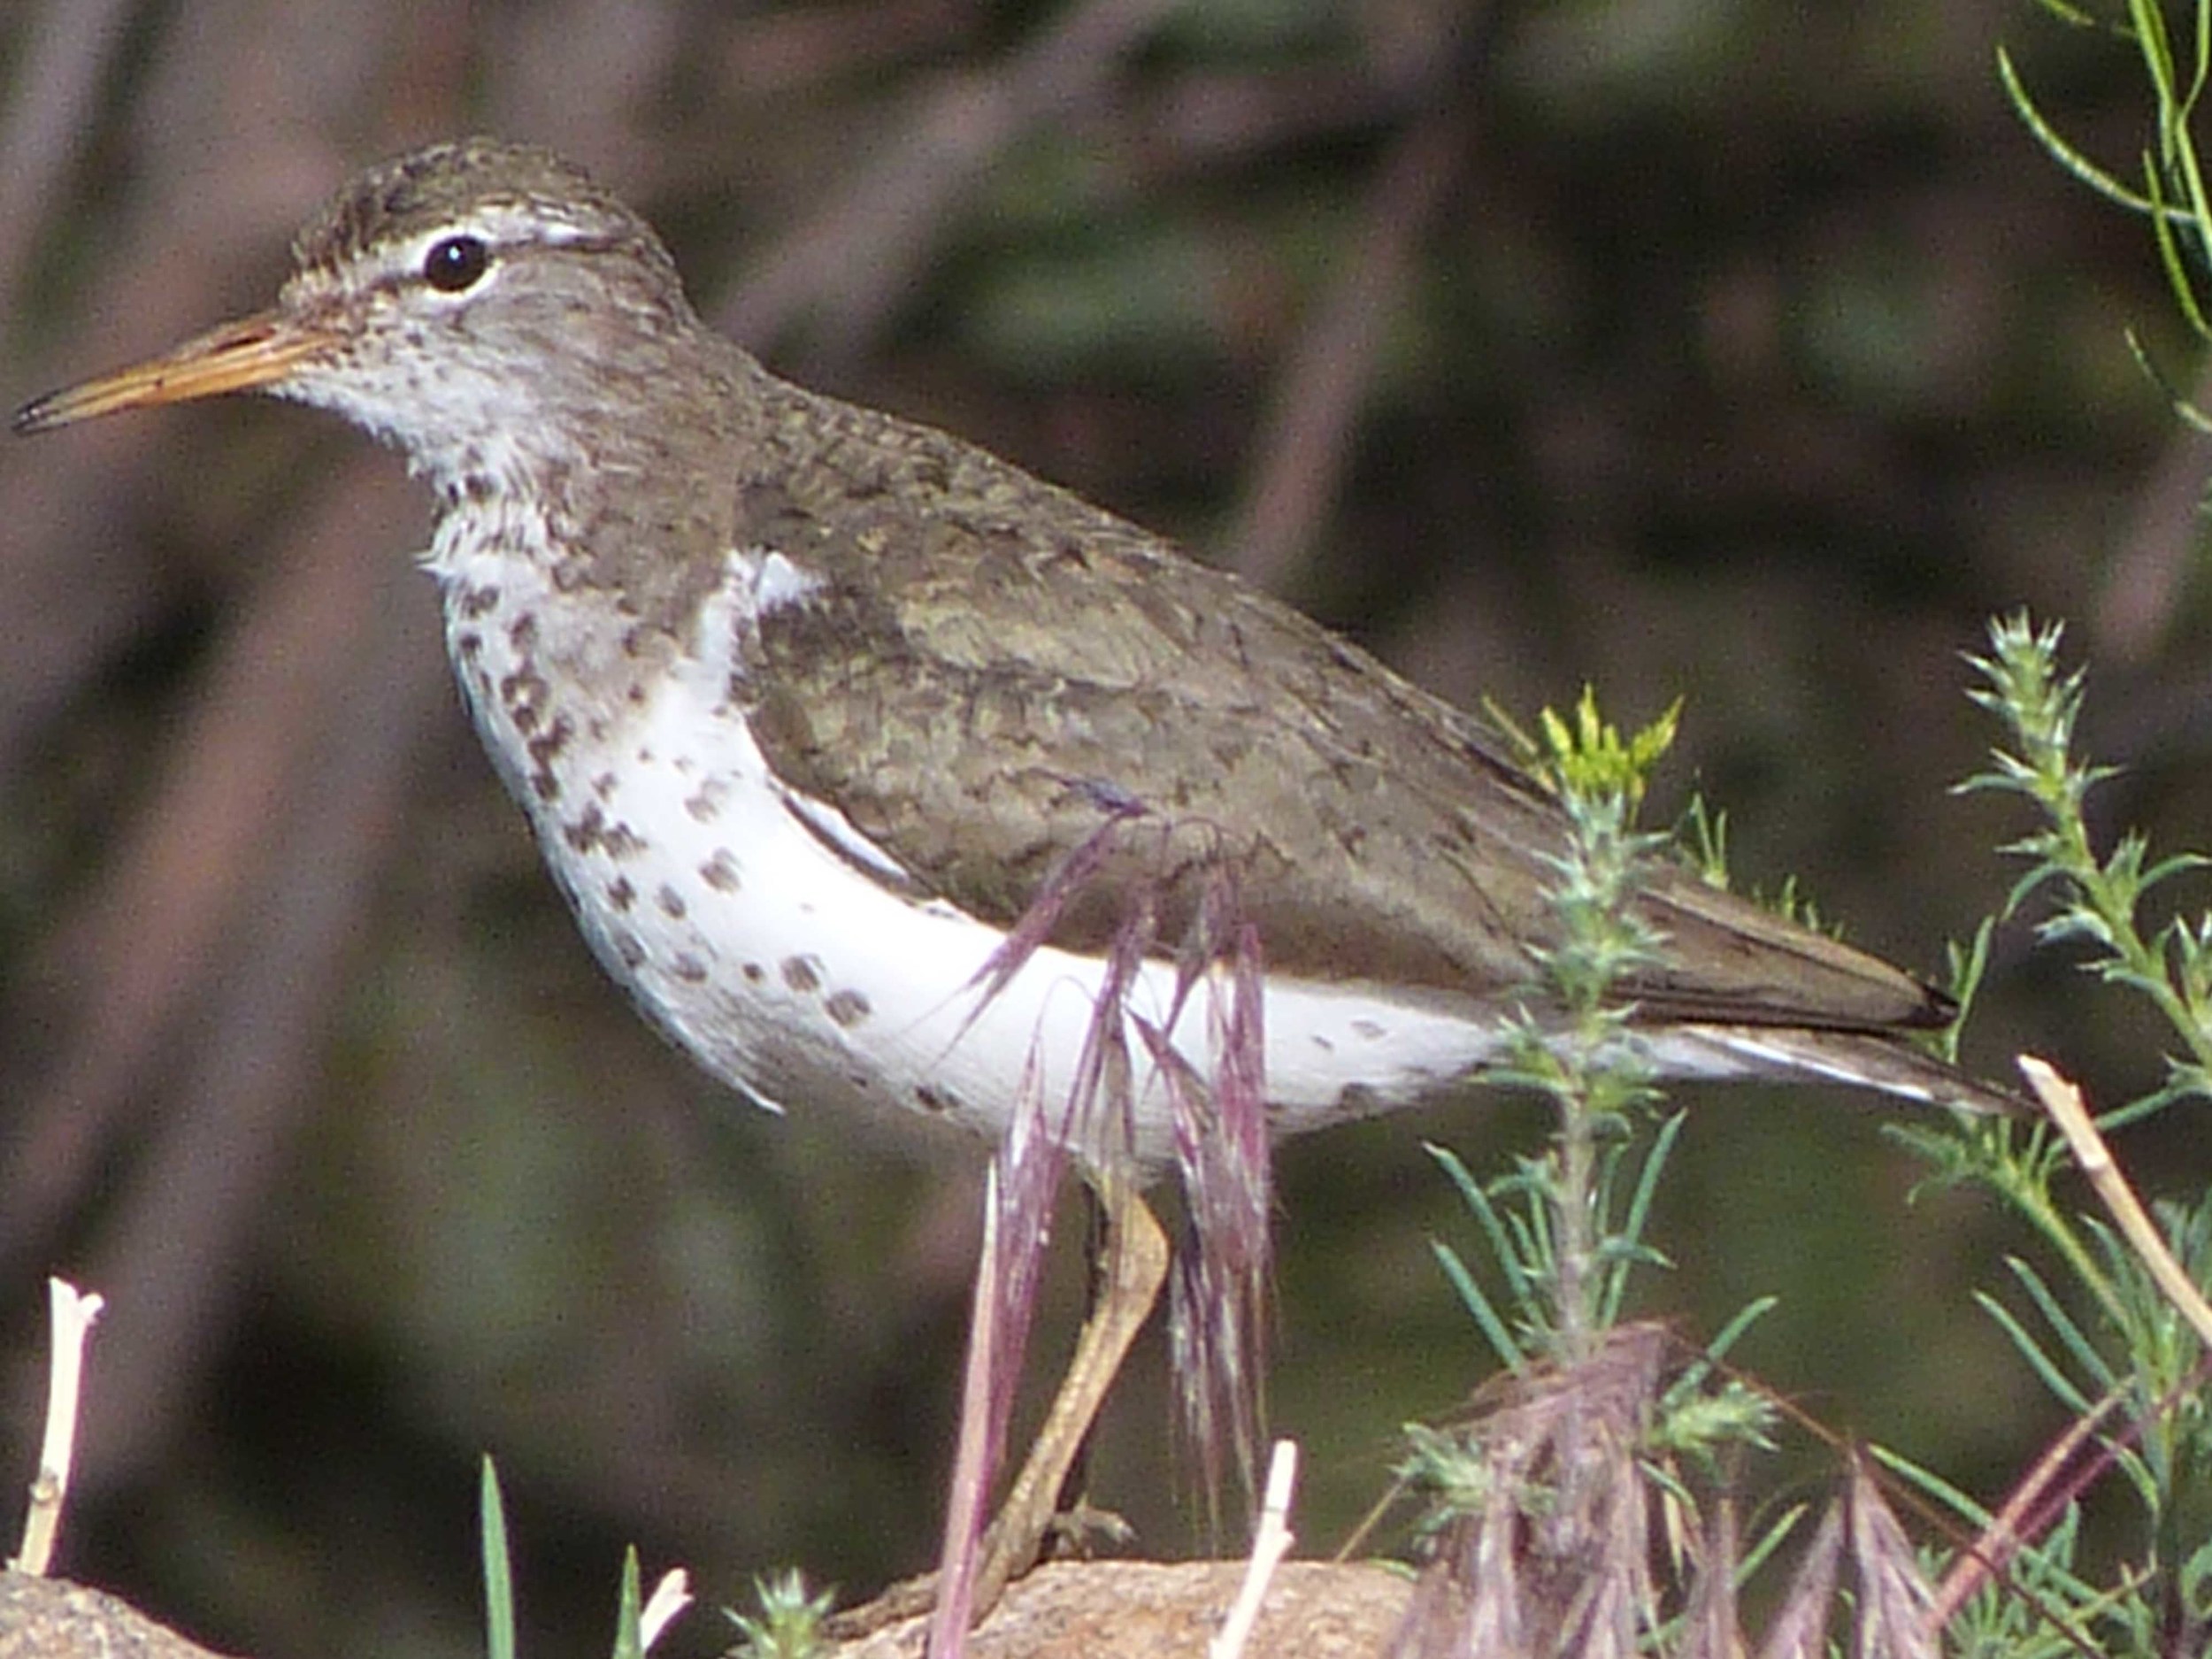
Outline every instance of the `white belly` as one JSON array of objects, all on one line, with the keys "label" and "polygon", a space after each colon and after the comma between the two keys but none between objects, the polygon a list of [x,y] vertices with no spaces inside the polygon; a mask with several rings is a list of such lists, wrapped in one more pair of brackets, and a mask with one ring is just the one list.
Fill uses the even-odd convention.
[{"label": "white belly", "polygon": [[[1055,1116],[1068,1098],[1106,972],[1101,962],[1043,947],[987,1000],[979,983],[1004,934],[945,903],[902,898],[830,849],[772,787],[744,723],[679,687],[657,701],[637,731],[630,765],[604,803],[609,821],[632,826],[644,845],[578,853],[557,837],[548,856],[576,892],[579,915],[602,956],[631,983],[657,1019],[713,1072],[768,1102],[805,1110],[823,1102],[941,1115],[990,1133],[1002,1131],[1027,1085]],[[1302,1118],[1322,1121],[1432,1089],[1469,1071],[1487,1055],[1489,1035],[1468,1024],[1350,993],[1278,979],[1264,997],[1266,1090],[1288,1130]],[[1125,1033],[1138,1064],[1134,1102],[1140,1155],[1157,1159],[1169,1154],[1169,1100],[1136,1029]],[[1209,982],[1187,1000],[1171,1040],[1205,1078],[1226,985]],[[1173,964],[1148,961],[1117,1017],[1164,1027],[1176,993]],[[678,759],[676,743],[710,719],[718,736],[709,759]]]},{"label": "white belly", "polygon": [[[503,562],[471,589],[447,562],[449,633],[463,687],[499,769],[530,815],[542,849],[595,952],[655,1022],[711,1072],[767,1106],[923,1115],[995,1135],[1027,1097],[1060,1122],[1098,1013],[1105,968],[1102,962],[1044,947],[987,998],[979,980],[1004,934],[947,903],[905,898],[862,867],[896,868],[829,807],[795,801],[774,782],[731,694],[734,644],[749,616],[794,593],[790,568],[773,559],[737,562],[732,583],[701,616],[701,648],[597,705],[562,701],[568,679],[545,655],[550,613],[563,600]],[[1263,998],[1265,1088],[1278,1134],[1363,1114],[1437,1090],[1494,1056],[1491,1026],[1352,989],[1275,979]],[[1169,1093],[1133,1021],[1162,1029],[1175,999],[1174,965],[1148,961],[1117,1011],[1134,1064],[1131,1091],[1137,1155],[1159,1161],[1172,1151]],[[1211,1079],[1227,984],[1208,981],[1186,999],[1171,1041],[1200,1078]],[[526,674],[517,624],[523,624],[542,679]]]}]

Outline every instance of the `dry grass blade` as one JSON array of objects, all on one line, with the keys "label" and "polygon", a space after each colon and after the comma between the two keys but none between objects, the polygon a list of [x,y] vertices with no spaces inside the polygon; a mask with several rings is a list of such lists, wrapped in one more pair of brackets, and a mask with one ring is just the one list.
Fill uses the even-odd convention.
[{"label": "dry grass blade", "polygon": [[1066,909],[1105,863],[1128,820],[1144,816],[1144,809],[1130,803],[1109,805],[1105,820],[1057,863],[1001,944],[991,952],[968,984],[979,994],[963,1029],[963,1033],[1048,940]]},{"label": "dry grass blade", "polygon": [[995,1325],[1004,1299],[998,1281],[1002,1267],[999,1230],[1002,1211],[999,1168],[995,1163],[986,1181],[984,1232],[979,1252],[970,1340],[964,1367],[958,1438],[948,1502],[932,1625],[932,1649],[949,1659],[960,1659],[968,1628],[981,1542],[989,1479],[998,1459],[1008,1390],[1001,1388],[995,1369],[1002,1343]]},{"label": "dry grass blade", "polygon": [[2039,1099],[2066,1137],[2076,1160],[2154,1282],[2206,1347],[2212,1349],[2212,1307],[2168,1247],[2121,1171],[2091,1118],[2080,1089],[2045,1062],[2032,1056],[2021,1056],[2018,1064]]},{"label": "dry grass blade", "polygon": [[[1481,1462],[1481,1504],[1448,1533],[1429,1577],[1449,1580],[1449,1594],[1427,1586],[1417,1594],[1392,1653],[1429,1658],[1572,1654],[1582,1659],[1632,1659],[1654,1620],[1648,1487],[1637,1459],[1658,1393],[1669,1338],[1660,1326],[1641,1324],[1615,1329],[1589,1359],[1512,1382],[1468,1434],[1469,1451]],[[1457,1617],[1443,1617],[1439,1603],[1449,1603]]]},{"label": "dry grass blade", "polygon": [[1863,1659],[1938,1659],[1941,1647],[1930,1617],[1934,1600],[1913,1545],[1885,1499],[1863,1457],[1853,1456],[1849,1487],[1850,1548],[1859,1590],[1855,1652]]},{"label": "dry grass blade", "polygon": [[1736,1575],[1740,1557],[1738,1520],[1734,1501],[1724,1495],[1710,1505],[1677,1659],[1737,1659],[1745,1650],[1736,1594]]},{"label": "dry grass blade", "polygon": [[2112,1463],[2116,1453],[2108,1441],[2081,1467],[2079,1455],[2097,1435],[2100,1427],[2124,1402],[2124,1384],[2108,1392],[2092,1409],[2077,1416],[2016,1485],[2001,1508],[1967,1548],[1962,1549],[1937,1588],[1930,1617],[1938,1628],[1948,1621],[1991,1576],[2002,1576],[2026,1541],[2039,1535],[2084,1485]]},{"label": "dry grass blade", "polygon": [[1833,1604],[1844,1532],[1843,1505],[1832,1503],[1809,1543],[1759,1650],[1759,1659],[1825,1659],[1829,1647],[1826,1633]]},{"label": "dry grass blade", "polygon": [[[1263,960],[1258,930],[1246,920],[1234,866],[1217,861],[1208,865],[1199,904],[1181,950],[1171,1030],[1190,995],[1205,988],[1210,1080],[1198,1079],[1183,1067],[1163,1065],[1174,1118],[1178,1171],[1187,1202],[1195,1248],[1179,1259],[1171,1296],[1171,1341],[1187,1430],[1197,1448],[1210,1500],[1221,1488],[1223,1441],[1233,1450],[1243,1485],[1251,1491],[1261,1425],[1264,1319],[1272,1257],[1270,1225],[1273,1187],[1266,1104]],[[1157,1033],[1146,1032],[1156,1057],[1167,1051]]]}]

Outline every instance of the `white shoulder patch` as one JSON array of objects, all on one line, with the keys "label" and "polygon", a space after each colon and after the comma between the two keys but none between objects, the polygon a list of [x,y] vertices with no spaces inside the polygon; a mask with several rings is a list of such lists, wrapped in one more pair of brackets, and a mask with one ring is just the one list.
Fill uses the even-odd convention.
[{"label": "white shoulder patch", "polygon": [[826,585],[824,580],[778,552],[755,546],[731,549],[725,557],[725,579],[700,610],[693,650],[700,665],[718,685],[745,677],[744,659],[757,642],[759,624],[765,616],[803,603]]},{"label": "white shoulder patch", "polygon": [[825,586],[823,578],[803,568],[779,552],[754,548],[733,550],[731,558],[734,583],[750,598],[746,608],[754,618],[803,602]]}]

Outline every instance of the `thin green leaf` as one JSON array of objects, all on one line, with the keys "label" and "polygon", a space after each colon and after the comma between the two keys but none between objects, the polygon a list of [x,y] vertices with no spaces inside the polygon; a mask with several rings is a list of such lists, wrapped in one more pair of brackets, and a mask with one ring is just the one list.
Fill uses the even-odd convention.
[{"label": "thin green leaf", "polygon": [[1788,1509],[1756,1540],[1745,1554],[1734,1575],[1735,1581],[1740,1586],[1747,1582],[1795,1529],[1808,1510],[1808,1506],[1799,1504]]},{"label": "thin green leaf", "polygon": [[1486,1236],[1494,1259],[1506,1277],[1509,1294],[1517,1303],[1525,1303],[1532,1288],[1525,1266],[1488,1193],[1473,1177],[1455,1154],[1439,1143],[1425,1142],[1425,1148],[1444,1169]]},{"label": "thin green leaf", "polygon": [[1451,1246],[1432,1239],[1430,1246],[1443,1272],[1502,1363],[1516,1375],[1525,1374],[1527,1363],[1526,1357],[1490,1302]]},{"label": "thin green leaf", "polygon": [[640,1565],[636,1548],[631,1545],[626,1551],[618,1601],[618,1624],[611,1659],[643,1659],[644,1645],[641,1631],[641,1594]]},{"label": "thin green leaf", "polygon": [[2136,212],[2149,213],[2155,210],[2153,202],[2136,195],[2070,145],[2044,118],[2024,84],[2008,52],[2001,45],[1997,56],[2000,76],[2008,99],[2030,131],[2062,169],[2097,193]]},{"label": "thin green leaf", "polygon": [[1668,1392],[1670,1396],[1686,1394],[1701,1386],[1726,1354],[1755,1321],[1779,1303],[1778,1296],[1770,1294],[1757,1298],[1739,1310],[1683,1372]]},{"label": "thin green leaf", "polygon": [[[2039,1272],[2018,1256],[2008,1256],[2007,1264],[2082,1371],[2094,1380],[2100,1390],[2113,1388],[2118,1379],[2111,1365],[2050,1290]],[[2085,1397],[2078,1402],[2076,1409],[2087,1409]]]},{"label": "thin green leaf", "polygon": [[2200,434],[2212,434],[2212,416],[2198,409],[2178,388],[2150,355],[2137,332],[2131,328],[2124,332],[2124,338],[2138,365],[2164,396],[2172,413],[2185,425]]},{"label": "thin green leaf", "polygon": [[1997,1323],[2046,1386],[2069,1409],[2086,1409],[2086,1398],[2062,1370],[2045,1353],[2038,1341],[2003,1304],[1985,1293],[1975,1292],[1975,1301]]},{"label": "thin green leaf", "polygon": [[480,1486],[480,1517],[486,1605],[488,1659],[515,1659],[517,1646],[509,1552],[503,1503],[494,1461],[488,1454],[482,1461]]},{"label": "thin green leaf", "polygon": [[[2150,216],[2154,242],[2175,301],[2193,332],[2201,338],[2212,337],[2212,325],[2208,325],[2196,298],[2187,261],[2175,231],[2174,220],[2170,219],[2157,162],[2147,155],[2144,157],[2149,196],[2154,208]],[[2178,408],[2184,400],[2169,399]]]}]

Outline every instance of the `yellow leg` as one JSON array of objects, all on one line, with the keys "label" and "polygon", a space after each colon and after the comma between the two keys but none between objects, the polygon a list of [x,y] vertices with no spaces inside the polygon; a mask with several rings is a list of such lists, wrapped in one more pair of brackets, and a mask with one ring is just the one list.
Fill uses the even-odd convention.
[{"label": "yellow leg", "polygon": [[1097,1189],[1106,1221],[1100,1294],[1087,1319],[1067,1371],[1026,1458],[986,1538],[984,1561],[978,1578],[974,1613],[979,1621],[1009,1584],[1035,1563],[1057,1512],[1062,1490],[1133,1343],[1157,1301],[1171,1259],[1166,1237],[1133,1184],[1110,1178]]},{"label": "yellow leg", "polygon": [[[1060,1493],[1133,1342],[1156,1302],[1171,1260],[1167,1238],[1133,1184],[1117,1178],[1097,1187],[1105,1225],[1094,1301],[1064,1377],[1029,1453],[996,1518],[987,1531],[971,1601],[970,1623],[981,1622],[1009,1585],[1035,1563],[1056,1518]],[[855,1640],[893,1623],[929,1611],[937,1603],[938,1578],[933,1573],[891,1586],[872,1603],[833,1616],[829,1632],[841,1640]]]}]

